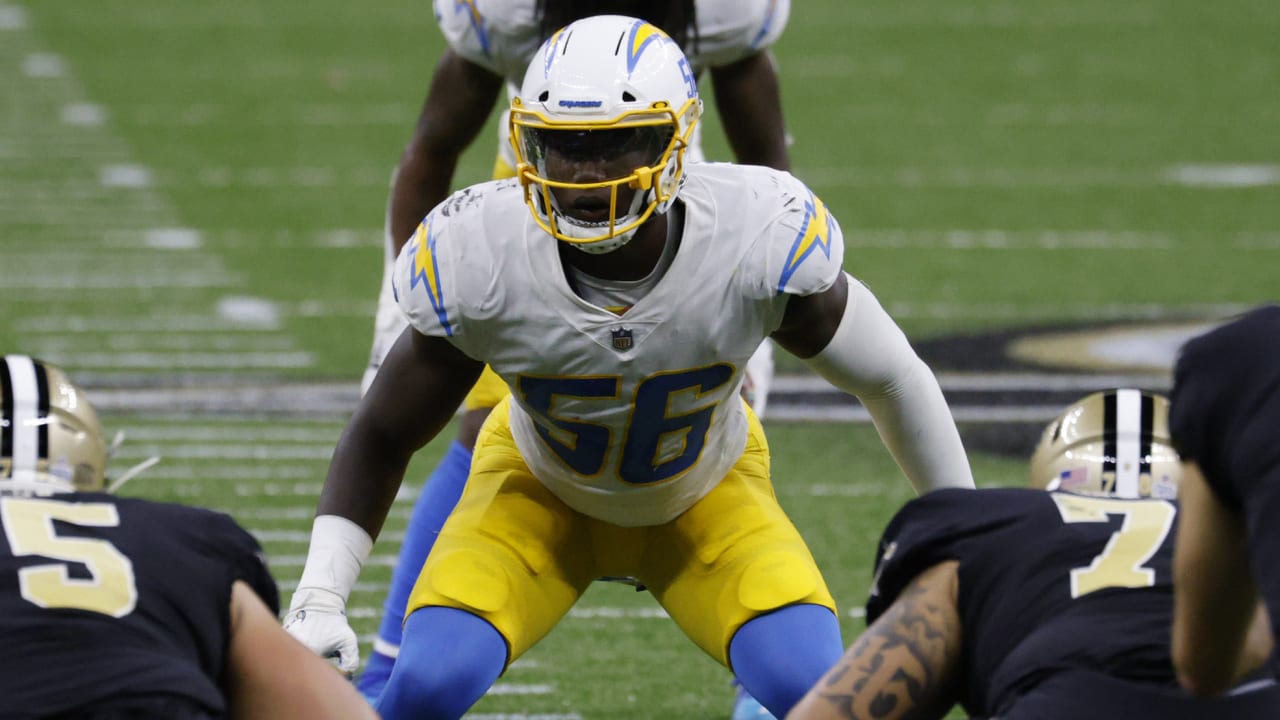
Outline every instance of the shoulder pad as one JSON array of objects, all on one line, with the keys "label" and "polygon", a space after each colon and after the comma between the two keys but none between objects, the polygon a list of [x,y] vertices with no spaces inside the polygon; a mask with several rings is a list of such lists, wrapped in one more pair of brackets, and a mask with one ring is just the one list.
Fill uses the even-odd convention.
[{"label": "shoulder pad", "polygon": [[789,20],[791,0],[707,0],[697,4],[698,44],[690,56],[690,63],[696,68],[714,67],[729,64],[769,48],[779,39]]},{"label": "shoulder pad", "polygon": [[765,229],[748,256],[747,262],[757,267],[754,274],[763,285],[763,293],[770,296],[789,295],[810,295],[829,289],[842,271],[844,248],[842,233],[837,222],[825,204],[807,187],[788,173],[772,171],[758,187],[757,194],[763,208],[773,216],[764,223]]},{"label": "shoulder pad", "polygon": [[438,336],[453,336],[456,330],[456,313],[451,315],[450,308],[453,303],[453,265],[449,256],[447,245],[440,242],[442,236],[447,236],[448,216],[441,214],[438,207],[421,222],[409,243],[404,246],[397,260],[393,280],[393,292],[400,309],[414,328],[425,335]]},{"label": "shoulder pad", "polygon": [[416,330],[425,335],[452,338],[456,343],[467,318],[491,308],[499,289],[495,280],[500,258],[490,242],[493,236],[505,236],[501,232],[490,234],[488,224],[508,222],[513,212],[522,220],[527,214],[514,179],[477,184],[457,191],[431,211],[402,249],[392,277],[392,289],[401,311]]},{"label": "shoulder pad", "polygon": [[467,60],[509,79],[521,77],[528,62],[540,44],[539,31],[534,2],[530,0],[433,0],[436,22],[450,49]]}]

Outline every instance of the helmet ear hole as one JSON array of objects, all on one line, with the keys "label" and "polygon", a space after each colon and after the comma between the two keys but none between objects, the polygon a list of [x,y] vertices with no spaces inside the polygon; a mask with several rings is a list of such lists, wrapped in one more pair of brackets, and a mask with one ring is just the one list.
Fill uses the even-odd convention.
[{"label": "helmet ear hole", "polygon": [[544,90],[539,94],[538,98],[539,102],[546,102],[549,98],[549,91]]},{"label": "helmet ear hole", "polygon": [[623,91],[622,96],[622,101],[628,103],[635,102],[636,98],[633,94],[627,91]]}]

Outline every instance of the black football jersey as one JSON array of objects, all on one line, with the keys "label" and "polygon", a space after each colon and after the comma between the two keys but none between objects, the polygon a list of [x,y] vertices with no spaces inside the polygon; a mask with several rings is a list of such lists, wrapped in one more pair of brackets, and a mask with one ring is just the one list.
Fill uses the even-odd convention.
[{"label": "black football jersey", "polygon": [[0,496],[0,718],[29,718],[63,714],[74,717],[90,709],[106,707],[155,706],[156,700],[202,709],[210,717],[222,717],[227,710],[220,689],[230,635],[230,592],[234,580],[244,580],[278,613],[278,590],[265,565],[258,542],[227,515],[197,508],[91,493],[34,497]]},{"label": "black football jersey", "polygon": [[1258,587],[1267,606],[1275,635],[1280,642],[1280,570],[1273,562],[1280,545],[1280,443],[1280,306],[1272,305],[1256,309],[1234,321],[1189,341],[1183,348],[1176,366],[1169,419],[1171,439],[1182,458],[1197,462],[1216,497],[1245,518],[1249,549]]},{"label": "black football jersey", "polygon": [[1216,494],[1231,508],[1240,509],[1255,490],[1280,485],[1280,306],[1262,307],[1188,342],[1183,348],[1175,369],[1175,383],[1171,394],[1170,431],[1174,445],[1182,457],[1197,462]]},{"label": "black football jersey", "polygon": [[1029,489],[945,489],[911,500],[893,519],[883,535],[872,594],[867,605],[868,623],[880,615],[915,576],[941,561],[959,560],[958,606],[964,633],[962,705],[971,715],[995,715],[1049,674],[1062,669],[1087,668],[1119,678],[1172,687],[1177,684],[1169,652],[1173,600],[1171,570],[1177,503],[1150,499],[1117,499]]}]

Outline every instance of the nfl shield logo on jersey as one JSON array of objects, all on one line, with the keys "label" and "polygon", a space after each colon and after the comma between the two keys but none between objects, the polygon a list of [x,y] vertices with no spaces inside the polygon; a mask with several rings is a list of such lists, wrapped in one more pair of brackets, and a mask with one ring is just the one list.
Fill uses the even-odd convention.
[{"label": "nfl shield logo on jersey", "polygon": [[632,330],[628,328],[623,327],[610,330],[611,334],[612,345],[615,350],[624,351],[632,349],[634,343]]}]

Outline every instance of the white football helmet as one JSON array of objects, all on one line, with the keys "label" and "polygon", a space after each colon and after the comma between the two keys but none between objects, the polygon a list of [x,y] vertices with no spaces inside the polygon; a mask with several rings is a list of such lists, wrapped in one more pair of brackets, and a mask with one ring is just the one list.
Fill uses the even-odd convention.
[{"label": "white football helmet", "polygon": [[[702,111],[696,79],[682,51],[660,28],[639,19],[604,14],[573,22],[550,37],[536,54],[527,70],[519,97],[513,98],[510,114],[510,135],[517,159],[516,171],[536,222],[551,235],[590,253],[609,252],[627,243],[645,220],[668,211],[684,180],[684,155]],[[582,206],[562,207],[563,197],[602,188],[609,190],[607,208],[603,193],[595,193],[584,213]],[[621,207],[629,190],[633,191],[629,203]]]},{"label": "white football helmet", "polygon": [[1094,393],[1072,404],[1047,425],[1031,459],[1031,486],[1040,488],[1125,498],[1151,497],[1175,499],[1182,471],[1180,458],[1172,446],[1168,426],[1168,401],[1164,396],[1134,389],[1117,389]]},{"label": "white football helmet", "polygon": [[86,492],[104,490],[108,449],[97,414],[82,390],[58,368],[25,355],[4,355],[0,360],[0,493],[42,494],[77,491]]}]

